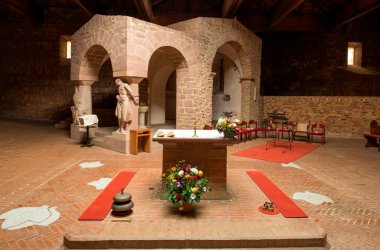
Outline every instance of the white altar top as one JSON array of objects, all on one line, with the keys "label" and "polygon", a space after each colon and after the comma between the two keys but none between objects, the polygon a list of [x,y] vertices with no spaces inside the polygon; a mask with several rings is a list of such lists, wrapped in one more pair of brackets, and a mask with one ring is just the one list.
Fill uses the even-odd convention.
[{"label": "white altar top", "polygon": [[[220,133],[216,130],[196,130],[196,133],[197,137],[193,137],[194,133],[194,130],[176,130],[160,129],[155,133],[154,138],[223,138],[223,133]],[[173,136],[168,136],[169,131],[170,132],[175,135]],[[163,136],[156,136],[160,133],[163,133]]]}]

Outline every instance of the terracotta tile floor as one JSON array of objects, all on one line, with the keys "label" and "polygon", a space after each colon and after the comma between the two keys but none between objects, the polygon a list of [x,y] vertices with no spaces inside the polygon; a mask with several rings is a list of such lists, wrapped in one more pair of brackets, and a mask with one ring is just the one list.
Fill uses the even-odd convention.
[{"label": "terracotta tile floor", "polygon": [[[62,248],[63,236],[76,221],[81,213],[100,191],[86,184],[103,177],[112,177],[121,169],[138,171],[133,187],[145,196],[157,197],[160,184],[149,182],[156,177],[162,162],[162,146],[153,142],[152,153],[140,153],[136,156],[122,154],[97,147],[81,148],[78,143],[69,139],[68,130],[55,129],[52,125],[43,123],[11,120],[0,120],[0,214],[18,207],[49,205],[56,206],[61,215],[58,220],[46,227],[34,226],[16,230],[0,230],[0,249],[53,249]],[[281,164],[234,156],[230,154],[266,142],[261,139],[238,144],[228,148],[228,178],[236,184],[235,190],[241,190],[233,195],[242,199],[251,198],[243,192],[247,189],[243,181],[239,182],[247,169],[260,169],[290,197],[294,192],[309,191],[326,195],[335,202],[331,204],[314,205],[297,199],[296,203],[327,232],[328,245],[335,249],[378,249],[380,245],[380,183],[380,153],[374,148],[364,148],[365,140],[361,138],[353,139],[327,138],[327,143],[294,162],[304,169],[284,168]],[[200,211],[205,206],[214,206],[212,212],[204,215],[234,219],[244,218],[253,214],[258,215],[251,207],[234,208],[227,202],[205,201],[199,204]],[[156,208],[163,205],[153,202],[148,206],[139,208],[139,212],[146,210],[148,214],[133,214],[137,220],[141,215],[147,219],[163,215],[152,212]],[[106,167],[91,169],[80,169],[79,162],[101,161]],[[147,229],[159,233],[159,226]]]}]

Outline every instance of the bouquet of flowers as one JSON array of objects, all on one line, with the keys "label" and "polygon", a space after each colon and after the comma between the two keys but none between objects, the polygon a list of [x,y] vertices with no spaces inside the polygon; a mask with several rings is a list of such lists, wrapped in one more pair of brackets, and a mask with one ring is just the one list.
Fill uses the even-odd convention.
[{"label": "bouquet of flowers", "polygon": [[216,128],[217,129],[219,133],[224,132],[230,132],[235,133],[237,124],[239,123],[239,120],[238,120],[233,112],[223,112],[224,117],[219,119],[217,123]]},{"label": "bouquet of flowers", "polygon": [[162,181],[164,184],[162,195],[164,198],[170,200],[175,205],[179,205],[182,207],[186,203],[190,203],[199,202],[202,194],[203,194],[211,190],[208,185],[208,181],[203,175],[203,171],[196,168],[198,167],[188,163],[184,160],[180,160],[176,165],[171,168],[167,170],[167,173],[162,174]]}]

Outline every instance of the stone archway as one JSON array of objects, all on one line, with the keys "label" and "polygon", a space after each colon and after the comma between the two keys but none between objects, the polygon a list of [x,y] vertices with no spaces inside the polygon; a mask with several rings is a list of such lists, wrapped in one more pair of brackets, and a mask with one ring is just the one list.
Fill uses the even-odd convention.
[{"label": "stone archway", "polygon": [[241,116],[241,104],[242,94],[240,80],[242,74],[242,70],[239,55],[229,43],[224,43],[217,51],[215,55],[212,67],[212,71],[216,73],[216,74],[213,80],[212,111],[212,120],[214,124],[221,116],[223,112],[233,112],[239,119]]},{"label": "stone archway", "polygon": [[[148,73],[148,77],[150,93],[150,118],[151,124],[164,124],[165,122],[166,112],[167,108],[165,106],[167,102],[166,97],[166,88],[168,80],[171,74],[178,69],[187,69],[187,63],[184,57],[180,51],[173,47],[169,46],[165,46],[159,48],[153,53],[149,62]],[[180,104],[183,104],[182,98],[184,97],[175,95],[178,100]],[[182,111],[178,108],[176,108],[176,113]],[[180,75],[177,77],[181,77],[181,72],[175,72]],[[176,84],[176,90],[181,87]],[[177,93],[179,91],[174,91]]]}]

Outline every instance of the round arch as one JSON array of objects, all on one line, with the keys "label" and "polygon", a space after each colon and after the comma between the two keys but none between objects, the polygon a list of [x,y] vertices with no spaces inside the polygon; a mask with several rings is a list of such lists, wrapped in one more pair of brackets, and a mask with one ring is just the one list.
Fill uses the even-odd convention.
[{"label": "round arch", "polygon": [[[169,46],[162,46],[155,51],[152,55],[149,61],[148,70],[148,78],[150,93],[150,118],[151,124],[161,124],[165,123],[165,113],[167,109],[166,104],[166,88],[170,75],[175,71],[179,69],[186,69],[188,68],[186,59],[179,50],[173,47]],[[175,98],[174,103],[178,100],[177,94],[174,94]],[[181,73],[177,71],[177,80]],[[176,93],[178,92],[178,86],[176,86]],[[176,114],[178,111],[177,107],[175,107],[176,111],[175,110]]]}]

